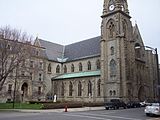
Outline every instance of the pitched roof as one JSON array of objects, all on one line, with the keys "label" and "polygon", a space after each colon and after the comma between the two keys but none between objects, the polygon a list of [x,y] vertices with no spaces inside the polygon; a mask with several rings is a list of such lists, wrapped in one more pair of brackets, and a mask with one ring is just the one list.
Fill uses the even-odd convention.
[{"label": "pitched roof", "polygon": [[57,61],[57,58],[61,58],[63,49],[63,47],[65,46],[61,45],[47,41],[40,39],[39,40],[41,47],[45,47],[46,49],[46,54],[49,60]]},{"label": "pitched roof", "polygon": [[46,54],[49,60],[59,61],[58,60],[57,58],[67,58],[67,62],[68,61],[76,60],[89,57],[99,56],[100,54],[100,36],[96,37],[90,39],[84,40],[79,42],[64,46],[59,44],[54,43],[40,39],[39,38],[40,45],[41,47],[45,47],[46,49]]},{"label": "pitched roof", "polygon": [[53,79],[51,80],[59,80],[68,79],[75,78],[86,77],[99,76],[100,76],[100,70],[96,71],[92,71],[84,72],[73,73],[69,73],[63,74],[59,76],[51,78]]},{"label": "pitched roof", "polygon": [[76,60],[79,59],[89,57],[100,55],[100,36],[99,36],[97,37],[96,37],[82,41],[75,43],[65,46],[65,57],[68,58],[68,61]]}]

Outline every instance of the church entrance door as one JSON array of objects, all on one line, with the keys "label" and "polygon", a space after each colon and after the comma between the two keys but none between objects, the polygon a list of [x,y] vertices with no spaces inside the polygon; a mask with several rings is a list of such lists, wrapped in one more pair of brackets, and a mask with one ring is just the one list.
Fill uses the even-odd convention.
[{"label": "church entrance door", "polygon": [[138,99],[141,101],[145,101],[146,97],[146,93],[144,87],[145,86],[141,86],[139,89],[138,94]]},{"label": "church entrance door", "polygon": [[28,95],[28,84],[27,83],[23,83],[22,87],[21,88],[22,101],[22,102],[25,101]]}]

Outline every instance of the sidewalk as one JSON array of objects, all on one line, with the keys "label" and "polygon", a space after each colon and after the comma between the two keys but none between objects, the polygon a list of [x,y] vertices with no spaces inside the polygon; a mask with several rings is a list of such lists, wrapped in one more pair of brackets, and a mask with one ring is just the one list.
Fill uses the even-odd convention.
[{"label": "sidewalk", "polygon": [[[14,111],[22,112],[26,112],[31,113],[29,112],[36,113],[43,113],[56,112],[65,112],[65,109],[53,109],[39,110],[35,110],[21,109],[14,109]],[[102,107],[84,107],[82,108],[68,108],[67,111],[68,112],[84,111],[98,110],[103,110],[106,108]]]}]

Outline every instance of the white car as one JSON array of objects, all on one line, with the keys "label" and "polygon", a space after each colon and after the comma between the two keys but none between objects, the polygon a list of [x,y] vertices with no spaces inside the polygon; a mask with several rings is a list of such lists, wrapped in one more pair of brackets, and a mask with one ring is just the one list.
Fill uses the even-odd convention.
[{"label": "white car", "polygon": [[160,103],[151,103],[150,105],[146,106],[144,112],[145,110],[145,114],[148,116],[153,115],[160,115]]}]

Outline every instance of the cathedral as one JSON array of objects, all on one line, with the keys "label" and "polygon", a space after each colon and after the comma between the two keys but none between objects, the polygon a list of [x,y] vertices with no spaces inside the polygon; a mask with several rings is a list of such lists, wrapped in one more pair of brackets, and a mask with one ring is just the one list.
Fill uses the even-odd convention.
[{"label": "cathedral", "polygon": [[[158,75],[156,54],[152,50],[146,49],[139,31],[137,23],[133,27],[130,19],[131,19],[128,8],[127,0],[104,0],[101,28],[101,35],[96,37],[85,40],[71,44],[67,45],[62,45],[50,42],[40,39],[37,37],[33,46],[37,50],[36,55],[31,58],[28,62],[31,69],[28,73],[28,70],[25,75],[32,76],[27,78],[19,80],[17,90],[20,95],[19,99],[23,101],[39,100],[38,101],[52,100],[54,95],[57,95],[57,100],[62,101],[96,102],[103,102],[113,98],[120,99],[127,101],[143,101],[147,99],[158,99],[158,92],[157,88],[158,82]],[[12,92],[14,88],[14,81],[8,78],[4,86],[3,92],[10,91],[10,95],[9,93],[1,95],[0,100],[5,102],[6,101],[12,101],[13,97]],[[37,65],[42,69],[35,69]]]}]

